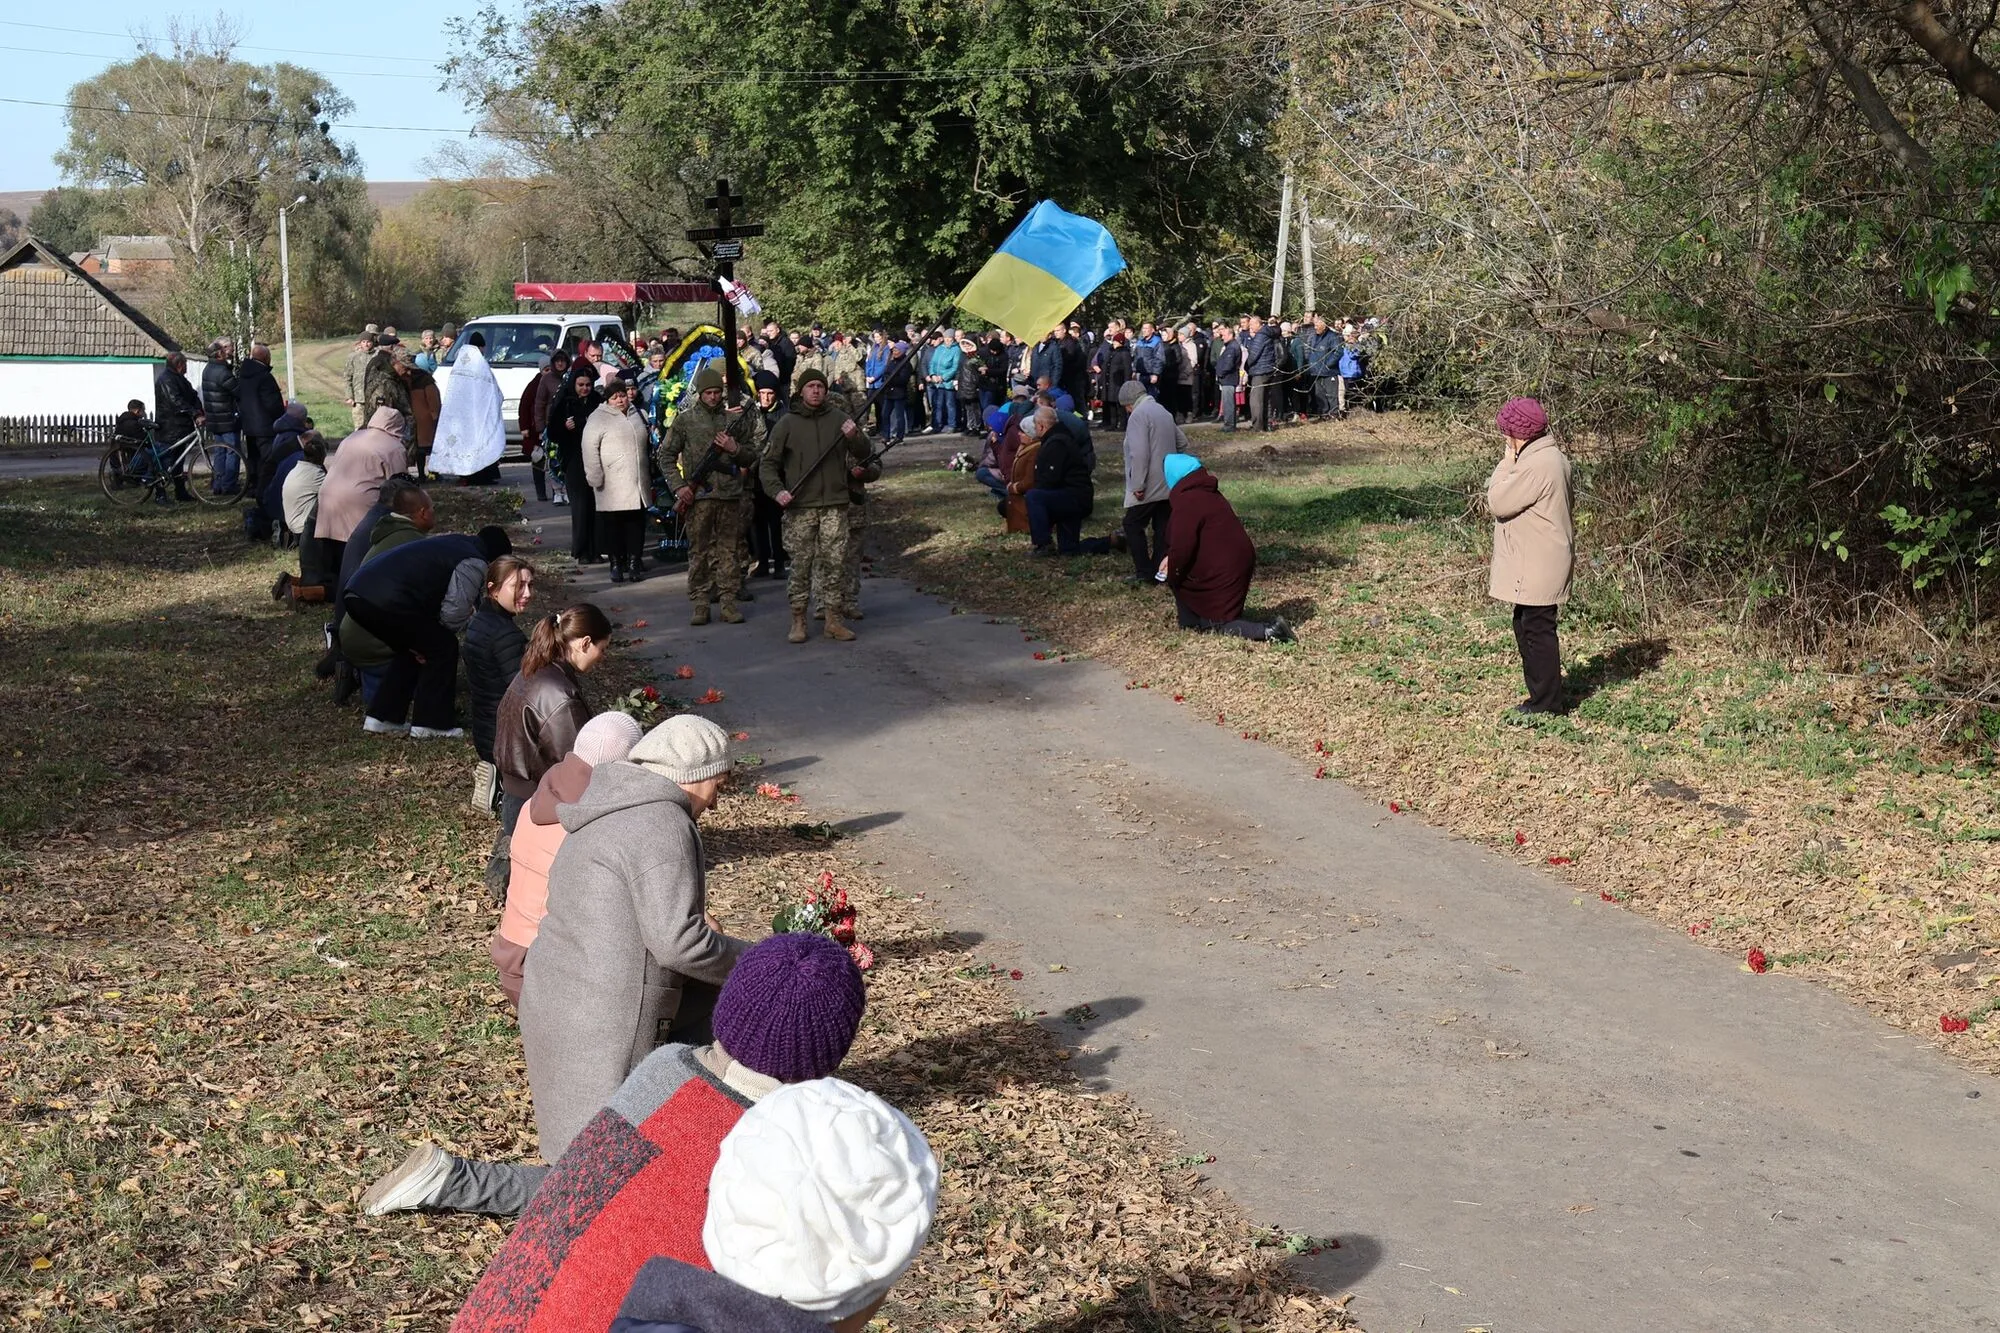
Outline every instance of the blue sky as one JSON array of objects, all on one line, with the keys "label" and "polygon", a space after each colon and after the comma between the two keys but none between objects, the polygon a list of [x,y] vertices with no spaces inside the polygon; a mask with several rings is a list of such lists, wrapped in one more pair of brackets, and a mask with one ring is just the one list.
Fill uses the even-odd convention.
[{"label": "blue sky", "polygon": [[[320,71],[356,104],[347,121],[357,125],[427,127],[416,130],[341,128],[336,135],[359,148],[366,176],[373,180],[425,179],[421,162],[452,136],[435,132],[469,129],[471,118],[452,93],[440,92],[437,65],[450,53],[444,20],[473,7],[430,5],[403,0],[270,0],[254,5],[233,2],[184,12],[157,0],[96,0],[73,10],[51,6],[0,5],[0,98],[62,104],[73,85],[134,54],[136,32],[162,34],[172,18],[204,25],[220,14],[237,28],[240,58],[253,63],[284,61]],[[61,107],[0,103],[0,191],[40,189],[62,183],[52,158],[67,137]]]}]

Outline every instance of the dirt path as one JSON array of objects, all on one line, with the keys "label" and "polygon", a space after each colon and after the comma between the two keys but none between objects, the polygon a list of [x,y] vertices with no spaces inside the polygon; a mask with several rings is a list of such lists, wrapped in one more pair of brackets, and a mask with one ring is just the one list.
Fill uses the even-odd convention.
[{"label": "dirt path", "polygon": [[[1341,1241],[1306,1265],[1317,1282],[1360,1292],[1352,1310],[1373,1333],[1408,1329],[1999,1329],[2000,1292],[1989,1242],[2000,1230],[2000,1101],[1934,1054],[1826,992],[1687,947],[1664,930],[1374,805],[1280,754],[1092,663],[1035,662],[1018,628],[952,610],[894,581],[870,581],[860,643],[785,645],[782,590],[763,582],[748,626],[687,629],[680,578],[657,577],[636,588],[601,589],[664,667],[687,662],[728,697],[710,712],[750,733],[772,780],[797,785],[806,819],[841,819],[910,891],[925,893],[996,962],[1022,969],[1022,1005],[1048,1012],[1086,1074],[1128,1092],[1215,1162],[1211,1177],[1262,1220]],[[530,505],[547,549],[567,544],[563,512]]]}]

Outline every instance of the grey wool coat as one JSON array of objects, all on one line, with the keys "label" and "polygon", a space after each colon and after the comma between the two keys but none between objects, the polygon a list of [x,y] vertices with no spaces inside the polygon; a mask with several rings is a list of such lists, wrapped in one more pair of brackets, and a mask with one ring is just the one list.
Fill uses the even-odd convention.
[{"label": "grey wool coat", "polygon": [[722,984],[746,945],[708,927],[702,846],[686,795],[676,783],[638,765],[623,761],[597,766],[581,799],[556,809],[567,834],[549,872],[548,912],[525,962],[520,1023],[542,1157],[553,1163],[641,1061],[659,1044],[659,1026],[677,1012],[685,979]]},{"label": "grey wool coat", "polygon": [[1131,409],[1123,441],[1125,473],[1125,507],[1168,500],[1168,490],[1164,475],[1164,461],[1169,454],[1187,452],[1186,437],[1170,411],[1151,396],[1144,396]]}]

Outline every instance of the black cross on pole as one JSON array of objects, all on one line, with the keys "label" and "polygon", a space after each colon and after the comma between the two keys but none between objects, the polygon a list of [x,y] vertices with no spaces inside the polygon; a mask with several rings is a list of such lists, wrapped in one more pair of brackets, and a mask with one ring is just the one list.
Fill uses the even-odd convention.
[{"label": "black cross on pole", "polygon": [[[715,213],[715,227],[691,228],[686,233],[688,239],[699,244],[706,243],[705,252],[714,261],[720,277],[735,280],[735,261],[742,256],[742,239],[763,235],[762,224],[734,224],[734,210],[743,204],[742,196],[732,194],[727,179],[717,179],[715,193],[703,201],[703,206]],[[725,343],[724,369],[727,401],[733,404],[741,401],[745,391],[737,351],[737,310],[726,297],[719,301],[720,320]]]}]

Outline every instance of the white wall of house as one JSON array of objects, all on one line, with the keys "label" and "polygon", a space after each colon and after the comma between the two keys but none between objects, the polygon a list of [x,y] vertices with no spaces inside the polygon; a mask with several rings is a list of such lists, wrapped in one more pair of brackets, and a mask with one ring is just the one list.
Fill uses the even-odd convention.
[{"label": "white wall of house", "polygon": [[153,377],[158,362],[89,360],[46,360],[27,358],[0,358],[0,420],[52,416],[117,416],[130,398],[142,399],[151,410]]},{"label": "white wall of house", "polygon": [[[0,420],[53,416],[115,416],[123,411],[128,400],[136,398],[145,403],[149,417],[153,410],[153,379],[160,362],[87,359],[55,359],[0,357]],[[190,358],[189,380],[198,390],[203,362]]]}]

